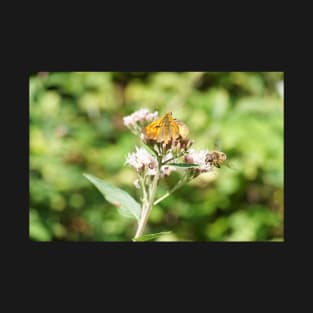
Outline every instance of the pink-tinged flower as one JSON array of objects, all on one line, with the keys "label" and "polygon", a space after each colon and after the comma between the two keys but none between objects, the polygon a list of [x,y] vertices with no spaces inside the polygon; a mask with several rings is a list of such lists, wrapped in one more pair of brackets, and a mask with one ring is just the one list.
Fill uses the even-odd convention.
[{"label": "pink-tinged flower", "polygon": [[144,108],[143,108],[123,118],[124,125],[129,128],[137,127],[135,126],[138,124],[142,124],[150,122],[158,118],[158,113],[156,110],[154,113],[150,113],[148,109]]},{"label": "pink-tinged flower", "polygon": [[160,173],[160,177],[162,178],[166,176],[169,176],[172,172],[176,170],[177,169],[173,166],[167,165],[163,165],[161,168]]},{"label": "pink-tinged flower", "polygon": [[127,158],[125,163],[130,165],[135,168],[136,171],[140,172],[146,170],[147,175],[155,175],[157,172],[157,168],[158,164],[156,158],[153,157],[148,151],[143,148],[140,148],[136,147],[136,152],[128,154]]},{"label": "pink-tinged flower", "polygon": [[[172,172],[176,170],[176,167],[170,165],[164,164],[166,165],[161,166],[160,171],[160,177],[162,178],[166,176],[169,176]],[[169,161],[173,158],[173,154],[170,152],[167,153],[167,154],[162,157],[162,163]]]},{"label": "pink-tinged flower", "polygon": [[185,162],[188,163],[193,164],[197,164],[200,166],[193,169],[200,171],[200,173],[207,172],[211,171],[213,168],[211,161],[210,163],[207,157],[209,152],[206,150],[201,150],[197,151],[192,149],[190,149],[188,153],[184,157]]}]

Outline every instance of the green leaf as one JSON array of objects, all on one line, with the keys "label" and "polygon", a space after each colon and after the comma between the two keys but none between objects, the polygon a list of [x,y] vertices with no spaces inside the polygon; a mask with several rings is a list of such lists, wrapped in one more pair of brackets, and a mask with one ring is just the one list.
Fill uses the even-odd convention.
[{"label": "green leaf", "polygon": [[166,231],[168,232],[163,232],[151,234],[144,235],[135,239],[132,240],[134,241],[150,241],[154,239],[170,233],[172,232],[170,231]]},{"label": "green leaf", "polygon": [[195,167],[199,167],[199,164],[179,163],[169,163],[165,165],[177,166],[178,167],[188,168]]},{"label": "green leaf", "polygon": [[159,157],[159,156],[155,150],[150,147],[146,144],[145,145],[145,146],[149,152],[157,157]]},{"label": "green leaf", "polygon": [[107,201],[111,203],[117,207],[120,214],[127,217],[135,217],[139,222],[140,216],[141,208],[138,202],[125,191],[114,186],[92,175],[83,173],[83,175],[92,183],[97,187]]}]

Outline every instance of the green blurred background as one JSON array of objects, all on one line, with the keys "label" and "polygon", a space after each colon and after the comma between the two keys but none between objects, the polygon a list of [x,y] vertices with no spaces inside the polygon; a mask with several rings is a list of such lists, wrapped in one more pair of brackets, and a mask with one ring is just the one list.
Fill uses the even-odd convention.
[{"label": "green blurred background", "polygon": [[[124,164],[127,153],[133,152],[136,144],[140,146],[140,141],[123,125],[122,117],[142,108],[159,111],[160,115],[171,110],[175,118],[182,120],[190,128],[190,138],[194,140],[193,148],[212,150],[218,142],[219,149],[227,154],[232,168],[223,167],[212,174],[203,174],[162,202],[153,209],[145,233],[172,231],[164,240],[175,241],[283,241],[283,159],[284,135],[283,114],[284,110],[283,95],[283,73],[279,72],[40,72],[30,74],[29,87],[30,115],[30,201],[29,234],[33,241],[129,241],[133,237],[136,227],[134,220],[120,216],[114,206],[104,200],[101,194],[82,174],[87,172],[126,190],[138,200],[138,190],[134,188],[135,172]],[[159,188],[159,196],[176,183],[178,177],[176,173],[163,181]]]}]

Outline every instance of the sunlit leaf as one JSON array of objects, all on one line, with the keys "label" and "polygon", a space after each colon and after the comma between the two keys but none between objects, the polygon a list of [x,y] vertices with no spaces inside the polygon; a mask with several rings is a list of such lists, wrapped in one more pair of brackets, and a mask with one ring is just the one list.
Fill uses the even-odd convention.
[{"label": "sunlit leaf", "polygon": [[89,174],[83,174],[89,181],[95,185],[102,194],[107,201],[111,203],[118,208],[119,213],[124,216],[129,217],[135,217],[139,221],[140,217],[140,213],[141,209],[139,203],[125,191],[110,184],[101,179]]}]

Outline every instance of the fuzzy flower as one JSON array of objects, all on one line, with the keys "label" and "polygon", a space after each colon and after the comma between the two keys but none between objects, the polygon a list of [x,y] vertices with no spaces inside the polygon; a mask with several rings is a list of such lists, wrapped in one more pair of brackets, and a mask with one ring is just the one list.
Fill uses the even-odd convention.
[{"label": "fuzzy flower", "polygon": [[136,147],[136,152],[128,154],[127,158],[125,163],[130,165],[135,168],[136,171],[139,172],[146,170],[148,175],[155,175],[157,170],[158,164],[156,158],[153,157],[148,151],[143,148],[140,148]]},{"label": "fuzzy flower", "polygon": [[168,176],[174,171],[177,169],[173,166],[167,165],[163,165],[161,168],[160,173],[160,177],[162,178]]},{"label": "fuzzy flower", "polygon": [[197,151],[192,149],[190,149],[188,153],[184,157],[184,159],[186,163],[197,164],[200,166],[194,169],[201,173],[202,173],[211,171],[213,168],[212,163],[208,161],[208,159],[207,157],[209,153],[207,150],[201,150]]},{"label": "fuzzy flower", "polygon": [[129,128],[132,128],[139,124],[142,124],[153,121],[153,120],[157,119],[158,115],[158,113],[156,110],[154,113],[150,113],[148,109],[144,108],[143,108],[123,118],[124,125]]}]

